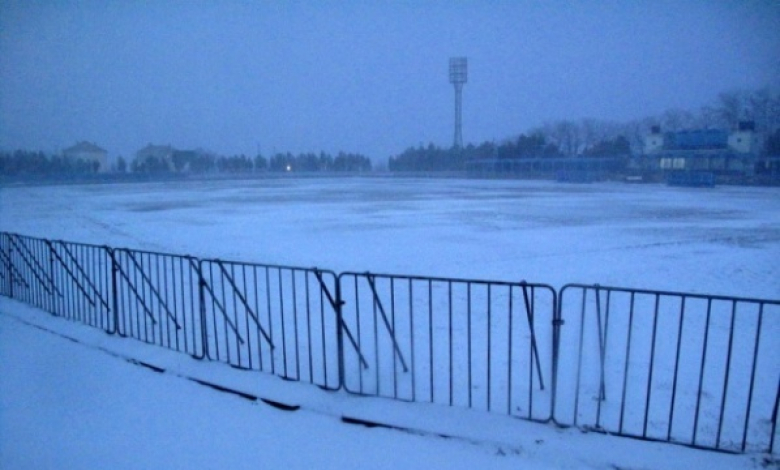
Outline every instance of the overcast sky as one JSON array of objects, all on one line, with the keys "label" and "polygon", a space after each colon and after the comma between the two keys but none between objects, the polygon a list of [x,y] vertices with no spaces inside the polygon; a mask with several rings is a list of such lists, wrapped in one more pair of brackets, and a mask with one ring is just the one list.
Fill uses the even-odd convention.
[{"label": "overcast sky", "polygon": [[168,144],[184,149],[201,147],[223,154],[320,151],[350,151],[382,159],[421,143],[449,146],[453,138],[453,88],[448,82],[448,59],[452,56],[468,56],[469,78],[463,93],[463,139],[465,143],[507,138],[551,120],[587,118],[625,120],[658,114],[669,108],[699,109],[722,91],[780,85],[780,1],[650,0],[603,1],[347,2],[193,2],[153,1],[38,2],[0,1],[0,148],[56,151],[82,140],[93,141],[115,155],[131,156],[147,143]]}]

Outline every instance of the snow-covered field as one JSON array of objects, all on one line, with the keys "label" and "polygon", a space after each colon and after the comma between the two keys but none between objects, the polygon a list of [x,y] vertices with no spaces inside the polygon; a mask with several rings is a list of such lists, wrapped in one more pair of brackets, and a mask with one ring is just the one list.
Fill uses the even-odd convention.
[{"label": "snow-covered field", "polygon": [[351,179],[266,179],[258,180],[45,187],[6,187],[0,190],[1,229],[31,236],[235,260],[330,269],[537,282],[559,286],[573,282],[768,298],[780,298],[780,191],[776,188],[726,187],[704,189],[622,184],[567,185],[550,182],[355,178]]},{"label": "snow-covered field", "polygon": [[[548,283],[557,289],[570,282],[763,298],[780,298],[780,193],[777,189],[734,187],[691,189],[619,184],[565,185],[548,182],[355,178],[351,179],[289,179],[185,182],[173,187],[161,183],[77,186],[5,187],[0,190],[0,230],[47,238],[197,256],[346,271],[391,273]],[[389,409],[402,426],[465,437],[466,447],[483,454],[451,460],[428,460],[424,467],[461,465],[500,466],[510,461],[513,467],[527,462],[536,468],[625,467],[638,468],[671,468],[664,456],[682,453],[716,468],[753,465],[754,457],[731,457],[705,452],[564,431],[465,410],[424,405],[401,405],[373,399],[364,408],[360,399],[338,395],[340,406],[386,416]],[[12,338],[19,336],[47,351],[72,347],[14,320],[31,316],[36,324],[81,337],[84,343],[112,349],[117,341],[94,337],[4,299],[1,335],[7,348],[0,360],[11,365],[23,346]],[[515,442],[508,424],[541,436],[548,448],[533,440],[505,448],[495,442]],[[778,321],[769,314],[762,348],[777,349]],[[22,372],[0,384],[12,397],[27,379],[31,388],[38,382]],[[323,397],[309,394],[301,399],[304,410],[328,410],[324,414],[345,414],[322,405]],[[167,362],[165,368],[185,375],[181,358],[170,359],[158,350],[151,362]],[[259,389],[286,397],[296,385],[268,383]],[[438,424],[425,424],[417,418],[404,418],[404,407],[430,414]],[[112,362],[93,350],[61,352],[103,363]],[[576,456],[558,457],[551,442],[560,440],[561,447],[576,449]],[[434,445],[420,444],[419,465],[435,454]],[[773,359],[760,371],[776,382],[777,361]],[[132,398],[119,392],[125,414],[130,414]],[[148,353],[138,344],[129,347],[129,358]],[[453,416],[474,423],[477,430],[465,431]],[[398,435],[373,444],[381,447],[399,444]],[[4,409],[24,414],[13,399],[3,403]],[[643,459],[627,449],[637,445],[649,454]],[[34,415],[43,423],[52,410],[45,408]],[[325,431],[348,440],[352,430],[342,432],[338,430]],[[620,335],[611,334],[611,341],[624,350]],[[200,363],[199,367],[217,375],[226,373]],[[3,436],[14,420],[2,418]],[[0,456],[6,455],[9,441],[3,438]],[[386,467],[409,466],[389,459]],[[133,432],[144,434],[143,425],[136,425]],[[158,427],[149,434],[152,440],[161,432]],[[281,456],[278,465],[291,464]],[[112,375],[111,384],[123,382]]]}]

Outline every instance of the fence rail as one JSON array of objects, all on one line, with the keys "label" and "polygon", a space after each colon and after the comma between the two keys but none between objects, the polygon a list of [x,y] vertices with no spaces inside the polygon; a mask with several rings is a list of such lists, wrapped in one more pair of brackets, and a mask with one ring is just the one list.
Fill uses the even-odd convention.
[{"label": "fence rail", "polygon": [[326,389],[402,400],[473,408],[534,421],[729,452],[775,452],[780,389],[780,301],[575,284],[559,289],[543,284],[349,272],[227,261],[41,239],[0,231],[0,295],[20,300],[61,317],[203,359],[223,362],[237,368],[267,372],[289,380],[311,383]]}]

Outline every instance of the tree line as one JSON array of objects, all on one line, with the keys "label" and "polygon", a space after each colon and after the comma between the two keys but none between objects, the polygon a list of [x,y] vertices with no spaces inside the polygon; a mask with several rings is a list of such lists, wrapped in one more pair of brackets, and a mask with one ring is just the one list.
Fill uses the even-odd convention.
[{"label": "tree line", "polygon": [[780,155],[780,93],[773,93],[768,87],[753,91],[732,91],[720,93],[715,100],[696,111],[670,109],[659,115],[623,122],[610,121],[587,118],[576,120],[567,119],[548,122],[519,135],[499,142],[484,142],[477,145],[469,144],[461,148],[438,147],[433,144],[409,148],[389,159],[388,168],[392,171],[450,171],[463,169],[466,161],[482,159],[511,159],[567,157],[604,157],[641,155],[646,137],[655,126],[663,132],[674,132],[689,129],[736,129],[740,122],[748,121],[753,123],[755,130],[765,135],[764,153],[770,155]]},{"label": "tree line", "polygon": [[31,175],[84,175],[97,173],[99,169],[99,163],[79,159],[75,160],[56,155],[48,155],[39,151],[16,150],[12,152],[0,152],[0,175],[12,176]]},{"label": "tree line", "polygon": [[[258,155],[252,158],[245,155],[219,156],[204,151],[174,151],[167,159],[153,156],[142,159],[135,159],[129,163],[123,157],[119,157],[111,170],[119,173],[139,173],[152,174],[175,173],[238,173],[261,172],[364,172],[371,171],[372,165],[370,158],[360,154],[340,152],[334,156],[324,152],[316,153],[303,153],[296,155],[289,153],[278,153],[268,158],[262,155]],[[40,151],[17,150],[12,152],[0,152],[0,175],[10,176],[71,175],[97,174],[100,165],[94,161],[75,160],[56,155],[50,155]]]},{"label": "tree line", "polygon": [[[216,156],[212,154],[200,151],[174,151],[169,159],[162,159],[155,157],[151,157],[140,160],[136,159],[130,166],[130,171],[144,173],[175,172],[188,172],[197,173],[208,172],[231,173],[264,172],[366,172],[372,169],[371,160],[366,156],[359,154],[340,152],[334,156],[324,152],[316,153],[303,153],[296,155],[289,153],[278,153],[268,158],[260,154],[254,157],[249,157],[243,154],[230,156]],[[124,171],[120,167],[117,171]]]},{"label": "tree line", "polygon": [[[545,123],[524,133],[496,142],[470,143],[461,148],[439,147],[433,144],[410,147],[388,160],[388,169],[392,171],[461,171],[468,160],[573,157],[603,157],[642,154],[644,142],[651,129],[656,126],[664,132],[673,132],[688,129],[736,129],[741,121],[752,122],[756,131],[765,135],[764,154],[780,155],[780,91],[763,88],[755,91],[737,90],[720,93],[713,101],[697,110],[670,109],[659,115],[623,122],[585,118],[577,120],[564,119]],[[167,158],[152,157],[128,161],[120,156],[111,169],[117,172],[153,173],[206,172],[233,173],[258,172],[363,172],[372,170],[372,160],[361,154],[340,152],[335,155],[324,153],[276,153],[268,157],[259,154],[253,157],[244,155],[220,156],[207,152],[174,150]],[[0,175],[85,174],[98,172],[98,164],[90,161],[78,161],[34,151],[19,150],[12,152],[0,152]]]},{"label": "tree line", "polygon": [[[462,170],[466,162],[472,160],[491,159],[559,158],[568,156],[559,146],[549,141],[541,131],[528,134],[522,134],[515,139],[508,139],[500,143],[490,142],[484,142],[476,146],[472,144],[467,145],[462,148],[444,148],[429,144],[428,146],[410,147],[400,154],[389,159],[388,168],[392,171],[453,171]],[[580,155],[587,157],[628,156],[631,152],[630,144],[623,135],[599,141],[584,149]]]},{"label": "tree line", "polygon": [[768,87],[755,90],[734,90],[720,93],[709,103],[696,110],[670,109],[658,115],[622,122],[609,121],[587,118],[576,120],[562,120],[546,123],[532,131],[542,135],[566,156],[575,156],[595,152],[602,143],[622,137],[629,143],[632,154],[641,154],[644,142],[653,127],[657,127],[663,132],[674,132],[693,129],[721,129],[729,131],[737,129],[740,122],[752,122],[756,131],[767,136],[765,154],[778,154],[769,144],[780,128],[780,90],[772,90]]}]

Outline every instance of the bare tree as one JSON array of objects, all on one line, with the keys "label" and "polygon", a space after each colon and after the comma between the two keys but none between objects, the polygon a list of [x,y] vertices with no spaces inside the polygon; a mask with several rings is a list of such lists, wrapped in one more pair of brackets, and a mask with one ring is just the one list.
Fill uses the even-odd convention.
[{"label": "bare tree", "polygon": [[660,120],[663,128],[670,131],[677,131],[694,127],[696,124],[696,120],[693,114],[689,111],[681,109],[670,109],[665,111]]},{"label": "bare tree", "polygon": [[563,120],[552,123],[548,123],[543,126],[543,131],[548,140],[555,144],[565,156],[575,156],[579,152],[581,144],[579,126],[574,121],[568,120]]},{"label": "bare tree", "polygon": [[722,122],[727,126],[732,129],[737,127],[739,121],[743,119],[745,115],[746,100],[744,92],[736,90],[723,92],[718,95],[718,105],[717,109]]},{"label": "bare tree", "polygon": [[719,110],[710,105],[701,106],[699,113],[697,127],[705,129],[709,129],[727,127],[721,118]]},{"label": "bare tree", "polygon": [[747,118],[755,122],[756,130],[760,132],[771,132],[776,128],[780,119],[780,96],[774,96],[768,86],[754,91],[747,96]]},{"label": "bare tree", "polygon": [[588,149],[598,142],[604,139],[604,129],[600,122],[593,118],[583,118],[579,124],[580,138],[583,149]]},{"label": "bare tree", "polygon": [[619,126],[619,134],[624,135],[628,141],[634,154],[643,154],[645,141],[653,126],[658,125],[658,120],[651,118],[644,118],[630,121]]}]

